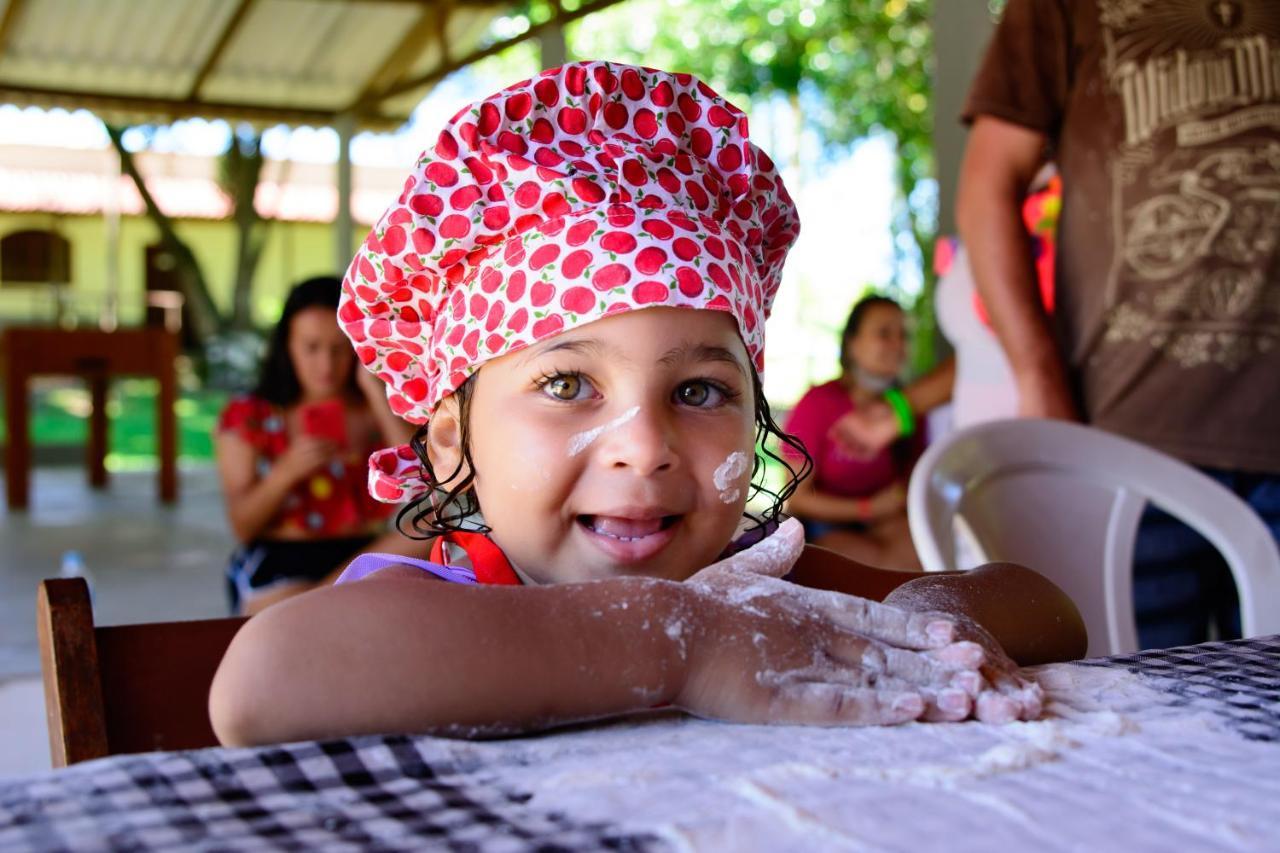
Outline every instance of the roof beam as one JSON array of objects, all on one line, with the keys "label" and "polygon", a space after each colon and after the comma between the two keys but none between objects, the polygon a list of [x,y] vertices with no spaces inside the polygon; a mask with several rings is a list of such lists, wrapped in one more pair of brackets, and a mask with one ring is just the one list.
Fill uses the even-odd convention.
[{"label": "roof beam", "polygon": [[238,4],[219,35],[217,40],[195,77],[188,91],[187,101],[195,101],[208,76],[217,64],[248,11],[253,4],[254,0],[239,0]]},{"label": "roof beam", "polygon": [[3,54],[6,44],[7,38],[12,28],[19,17],[25,4],[25,0],[9,0],[0,19],[0,55]]},{"label": "roof beam", "polygon": [[443,5],[429,4],[423,6],[416,22],[407,31],[400,42],[374,74],[368,79],[359,95],[354,100],[348,109],[352,109],[357,105],[376,102],[380,91],[398,81],[405,71],[421,53],[429,41],[438,31],[442,31],[447,20],[447,14],[442,12]]},{"label": "roof beam", "polygon": [[543,22],[531,25],[525,32],[511,38],[497,42],[463,57],[447,61],[429,73],[395,83],[368,101],[354,105],[354,111],[358,113],[368,111],[377,103],[420,87],[433,85],[460,68],[502,52],[528,39],[553,26],[561,26],[577,19],[617,4],[624,0],[589,0],[575,10],[563,10],[557,15]]},{"label": "roof beam", "polygon": [[[157,120],[173,120],[192,117],[218,118],[263,123],[279,123],[293,125],[332,126],[337,116],[332,110],[226,102],[129,96],[12,84],[0,82],[0,101],[39,103],[42,107],[58,105],[74,108],[144,114]],[[408,115],[386,115],[376,112],[368,112],[355,117],[361,127],[378,130],[394,129],[408,120]]]}]

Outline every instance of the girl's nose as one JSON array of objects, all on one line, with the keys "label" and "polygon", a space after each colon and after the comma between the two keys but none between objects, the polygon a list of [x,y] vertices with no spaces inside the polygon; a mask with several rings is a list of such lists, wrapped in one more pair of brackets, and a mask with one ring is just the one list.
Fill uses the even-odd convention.
[{"label": "girl's nose", "polygon": [[597,452],[602,463],[611,468],[628,468],[641,475],[649,475],[677,467],[679,457],[675,450],[675,438],[670,421],[660,412],[639,405],[619,415],[615,420],[606,424],[599,438]]}]

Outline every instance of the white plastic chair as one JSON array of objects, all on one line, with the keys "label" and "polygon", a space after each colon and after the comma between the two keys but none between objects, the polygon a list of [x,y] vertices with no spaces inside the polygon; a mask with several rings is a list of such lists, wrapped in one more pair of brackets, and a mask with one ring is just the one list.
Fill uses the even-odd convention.
[{"label": "white plastic chair", "polygon": [[1244,637],[1280,632],[1280,551],[1265,525],[1251,508],[1227,489],[1195,469],[1150,448],[1099,430],[1057,420],[1012,419],[985,423],[951,434],[929,448],[915,467],[908,490],[909,527],[920,559],[927,572],[973,567],[958,564],[954,521],[968,528],[982,560],[1012,561],[1032,567],[1059,585],[1077,603],[1089,631],[1089,656],[1129,653],[1138,649],[1132,598],[1132,564],[1137,527],[1146,504],[1152,502],[1201,533],[1224,556],[1238,587]]}]

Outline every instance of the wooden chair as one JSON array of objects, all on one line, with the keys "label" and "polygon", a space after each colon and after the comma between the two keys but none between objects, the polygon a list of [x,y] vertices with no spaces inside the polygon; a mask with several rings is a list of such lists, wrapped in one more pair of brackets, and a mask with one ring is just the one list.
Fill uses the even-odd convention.
[{"label": "wooden chair", "polygon": [[43,580],[38,591],[38,632],[52,762],[57,767],[115,754],[200,748],[218,745],[207,714],[207,697],[213,676],[232,638],[246,620],[236,618],[94,627],[88,587],[83,578]]}]

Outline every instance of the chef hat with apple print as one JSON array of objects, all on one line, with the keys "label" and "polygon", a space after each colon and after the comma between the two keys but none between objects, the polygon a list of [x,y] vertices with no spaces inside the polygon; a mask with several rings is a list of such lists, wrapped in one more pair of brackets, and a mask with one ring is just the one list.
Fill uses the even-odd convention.
[{"label": "chef hat with apple print", "polygon": [[[771,160],[748,139],[748,120],[739,110],[692,76],[606,62],[581,62],[546,71],[461,110],[419,159],[400,196],[373,228],[346,273],[338,318],[363,365],[387,383],[390,407],[408,422],[426,424],[435,408],[486,361],[611,314],[654,306],[718,310],[732,314],[757,371],[763,368],[764,324],[781,278],[783,262],[799,231],[798,214]],[[381,501],[402,502],[429,490],[416,454],[408,446],[381,451],[370,460],[370,489]]]}]

